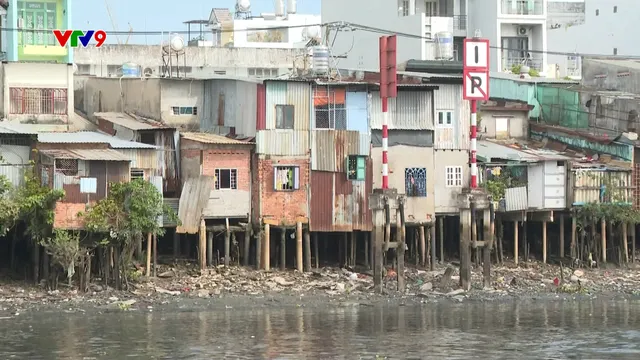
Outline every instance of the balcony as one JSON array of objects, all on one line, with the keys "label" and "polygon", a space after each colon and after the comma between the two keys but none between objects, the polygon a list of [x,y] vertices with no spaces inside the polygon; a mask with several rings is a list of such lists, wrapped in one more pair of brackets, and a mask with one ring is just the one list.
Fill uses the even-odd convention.
[{"label": "balcony", "polygon": [[542,59],[534,58],[536,57],[527,59],[519,57],[503,57],[502,62],[502,68],[507,70],[511,70],[516,66],[520,66],[524,65],[529,66],[530,69],[533,69],[539,72],[542,71],[543,66]]},{"label": "balcony", "polygon": [[541,16],[545,14],[544,4],[542,0],[502,0],[501,5],[501,14],[506,15],[529,16]]},{"label": "balcony", "polygon": [[466,33],[467,27],[467,15],[454,15],[453,18],[453,25],[454,31],[465,31]]}]

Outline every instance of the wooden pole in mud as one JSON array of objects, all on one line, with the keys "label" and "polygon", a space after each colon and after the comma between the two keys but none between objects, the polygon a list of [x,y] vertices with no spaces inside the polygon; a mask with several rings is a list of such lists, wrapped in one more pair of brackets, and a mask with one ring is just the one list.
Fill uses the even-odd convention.
[{"label": "wooden pole in mud", "polygon": [[264,230],[263,232],[262,229],[256,234],[255,233],[256,241],[256,248],[255,255],[256,263],[255,261],[256,266],[256,270],[258,270],[262,269],[263,261],[262,262],[263,248],[263,242]]},{"label": "wooden pole in mud", "polygon": [[314,264],[316,269],[320,268],[319,267],[319,251],[318,238],[318,234],[317,232],[313,232],[313,244],[314,248],[313,252],[314,256],[315,264]]},{"label": "wooden pole in mud", "polygon": [[560,258],[563,259],[565,255],[564,249],[565,247],[565,219],[564,214],[559,215],[560,237],[560,248],[559,250]]},{"label": "wooden pole in mud", "polygon": [[158,259],[158,239],[157,234],[154,234],[153,237],[153,277],[157,277]]},{"label": "wooden pole in mud", "polygon": [[265,237],[264,236],[263,256],[263,260],[264,270],[266,271],[270,271],[270,225],[265,223],[264,227],[264,231]]},{"label": "wooden pole in mud", "polygon": [[283,227],[281,230],[280,237],[280,270],[284,271],[286,268],[286,228]]},{"label": "wooden pole in mud", "polygon": [[444,217],[442,216],[438,218],[439,230],[439,234],[440,240],[439,238],[440,250],[440,263],[444,265]]},{"label": "wooden pole in mud", "polygon": [[634,263],[635,263],[636,250],[636,224],[632,222],[631,227],[631,262]]},{"label": "wooden pole in mud", "polygon": [[372,240],[374,248],[373,268],[374,274],[374,285],[378,293],[382,293],[382,281],[383,259],[383,254],[382,250],[385,237],[384,210],[381,209],[373,211],[373,238]]},{"label": "wooden pole in mud", "polygon": [[460,245],[459,243],[460,250],[460,278],[459,282],[462,289],[468,291],[471,286],[471,250],[470,246],[471,240],[471,208],[464,209],[460,208]]},{"label": "wooden pole in mud", "polygon": [[244,244],[243,259],[243,264],[244,266],[248,266],[249,264],[250,250],[251,228],[251,224],[247,224],[245,228],[244,237],[244,241],[243,246]]},{"label": "wooden pole in mud", "polygon": [[577,226],[577,221],[575,212],[573,212],[572,215],[571,237],[570,250],[570,255],[572,259],[572,260],[576,258],[576,240],[577,232],[576,234]]},{"label": "wooden pole in mud", "polygon": [[364,264],[365,268],[369,269],[370,267],[370,250],[371,248],[369,242],[369,232],[364,231],[366,232],[363,232],[364,244]]},{"label": "wooden pole in mud", "polygon": [[623,222],[622,227],[622,242],[624,254],[624,260],[627,265],[629,262],[628,241],[628,232],[629,224]]},{"label": "wooden pole in mud", "polygon": [[607,262],[607,243],[606,239],[607,235],[606,226],[606,220],[602,218],[601,223],[601,240],[602,258],[602,262],[603,264]]},{"label": "wooden pole in mud", "polygon": [[547,222],[543,220],[542,225],[542,235],[543,259],[543,263],[546,264],[547,262]]},{"label": "wooden pole in mud", "polygon": [[207,232],[207,243],[206,247],[207,265],[212,267],[213,263],[213,239],[214,235],[212,231]]},{"label": "wooden pole in mud", "polygon": [[224,264],[227,268],[230,264],[230,242],[231,234],[229,224],[229,220],[227,217],[225,220],[226,231],[225,232],[224,253]]},{"label": "wooden pole in mud", "polygon": [[301,222],[297,222],[296,229],[296,261],[297,269],[301,274],[304,270],[303,265],[303,253],[302,224]]},{"label": "wooden pole in mud", "polygon": [[149,277],[151,276],[151,266],[152,246],[152,233],[149,232],[147,235],[147,241],[146,262],[146,276]]},{"label": "wooden pole in mud", "polygon": [[430,231],[431,251],[431,257],[430,270],[433,271],[435,270],[436,258],[436,231],[435,224],[434,224],[430,227]]},{"label": "wooden pole in mud", "polygon": [[405,253],[405,243],[403,231],[404,227],[404,223],[403,218],[404,216],[403,205],[401,202],[397,211],[396,212],[396,236],[397,246],[396,250],[397,264],[397,290],[400,292],[404,292],[405,290],[404,261]]},{"label": "wooden pole in mud", "polygon": [[420,240],[419,238],[420,244],[420,261],[422,266],[426,266],[426,246],[425,231],[424,226],[420,226],[419,228],[419,232]]},{"label": "wooden pole in mud", "polygon": [[491,252],[493,244],[493,235],[492,228],[493,230],[492,221],[493,223],[492,204],[491,207],[483,210],[483,237],[484,245],[482,250],[483,254],[483,282],[484,288],[491,288]]},{"label": "wooden pole in mud", "polygon": [[519,231],[518,225],[519,227],[519,223],[518,221],[514,221],[514,260],[515,266],[518,266],[519,258],[519,251],[518,247],[519,243],[519,235],[518,231]]},{"label": "wooden pole in mud", "polygon": [[199,232],[199,253],[198,251],[200,267],[203,272],[206,268],[206,227],[205,220],[201,219],[200,227]]},{"label": "wooden pole in mud", "polygon": [[305,272],[310,272],[311,270],[311,248],[310,233],[308,229],[307,228],[304,232],[304,258]]}]

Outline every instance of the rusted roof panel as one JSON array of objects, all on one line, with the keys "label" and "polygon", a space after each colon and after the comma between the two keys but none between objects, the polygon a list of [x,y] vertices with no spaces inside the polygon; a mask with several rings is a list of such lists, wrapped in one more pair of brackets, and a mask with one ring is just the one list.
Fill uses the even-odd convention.
[{"label": "rusted roof panel", "polygon": [[95,118],[101,119],[134,131],[143,130],[174,129],[174,128],[157,121],[125,113],[113,112],[98,112],[100,113],[94,113]]},{"label": "rusted roof panel", "polygon": [[137,142],[123,140],[116,137],[98,132],[84,131],[78,132],[63,132],[59,133],[53,132],[46,132],[38,133],[38,142],[42,143],[63,144],[109,144],[110,147],[114,149],[156,149],[156,146]]},{"label": "rusted roof panel", "polygon": [[210,144],[229,145],[250,145],[254,143],[252,142],[244,141],[233,139],[220,135],[210,133],[188,132],[180,133],[181,137],[185,139],[202,143]]},{"label": "rusted roof panel", "polygon": [[312,149],[313,153],[312,160],[312,170],[339,172],[345,172],[344,166],[348,155],[358,155],[360,152],[360,133],[356,131],[338,130],[314,130],[312,133]]},{"label": "rusted roof panel", "polygon": [[58,150],[45,150],[39,151],[43,154],[55,159],[76,159],[80,160],[103,161],[131,161],[128,157],[118,151],[110,149],[62,149]]},{"label": "rusted roof panel", "polygon": [[210,192],[214,185],[214,177],[208,176],[198,176],[200,177],[187,179],[183,188],[179,203],[178,217],[181,221],[181,225],[177,227],[176,232],[192,234],[198,233],[203,210],[209,199]]}]

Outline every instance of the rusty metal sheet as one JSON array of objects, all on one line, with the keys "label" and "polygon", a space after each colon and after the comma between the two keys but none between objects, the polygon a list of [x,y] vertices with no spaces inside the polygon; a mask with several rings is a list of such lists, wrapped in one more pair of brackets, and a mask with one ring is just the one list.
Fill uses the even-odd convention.
[{"label": "rusty metal sheet", "polygon": [[349,155],[357,155],[361,153],[360,144],[361,135],[358,131],[336,130],[312,130],[312,170],[336,172],[345,172],[346,157]]},{"label": "rusty metal sheet", "polygon": [[354,182],[353,187],[352,196],[354,209],[353,230],[370,231],[373,229],[372,224],[372,214],[369,208],[368,200],[369,196],[373,191],[373,162],[371,158],[368,157],[366,167],[366,175],[365,182]]},{"label": "rusty metal sheet", "polygon": [[178,217],[181,221],[181,225],[177,227],[176,232],[192,234],[198,233],[203,210],[209,199],[210,192],[214,185],[214,178],[210,176],[201,176],[194,178],[190,178],[186,180],[182,192],[179,203]]},{"label": "rusty metal sheet", "polygon": [[308,155],[310,147],[309,136],[309,131],[285,130],[262,130],[257,132],[256,139],[256,150],[257,154],[284,156],[299,156]]},{"label": "rusty metal sheet", "polygon": [[526,210],[528,207],[528,194],[526,185],[521,187],[511,188],[506,189],[505,194],[505,205],[506,211],[513,211]]}]

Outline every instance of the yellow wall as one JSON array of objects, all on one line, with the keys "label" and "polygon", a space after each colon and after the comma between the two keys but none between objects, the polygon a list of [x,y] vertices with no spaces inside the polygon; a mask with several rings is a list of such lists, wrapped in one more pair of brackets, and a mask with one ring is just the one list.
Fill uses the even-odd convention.
[{"label": "yellow wall", "polygon": [[[19,32],[18,37],[18,59],[21,61],[54,61],[64,63],[68,52],[68,48],[59,46],[57,43],[53,45],[22,45],[21,35]],[[36,0],[32,1],[23,1],[26,2],[49,3],[56,3],[56,22],[57,28],[63,30],[67,28],[66,24],[63,24],[64,20],[64,16],[63,12],[64,8],[64,4],[63,0]],[[20,18],[20,10],[18,10],[19,14]]]}]

